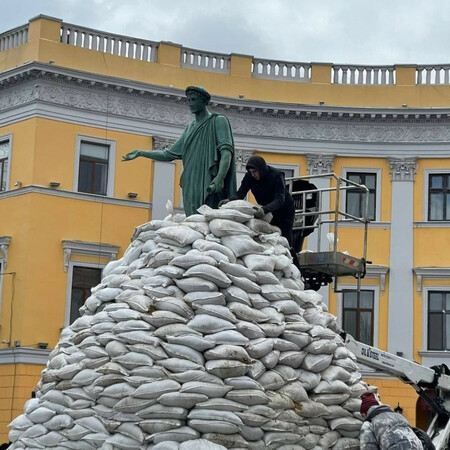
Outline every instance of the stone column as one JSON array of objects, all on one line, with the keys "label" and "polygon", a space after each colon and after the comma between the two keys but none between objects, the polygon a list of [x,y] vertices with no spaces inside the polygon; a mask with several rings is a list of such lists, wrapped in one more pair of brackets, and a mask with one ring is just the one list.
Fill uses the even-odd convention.
[{"label": "stone column", "polygon": [[[174,188],[175,166],[175,162],[166,162],[154,161],[153,191],[152,206],[152,219],[162,219],[168,215],[166,207],[167,200],[170,200],[173,204],[174,196]],[[163,149],[173,144],[176,140],[153,136],[153,148],[157,150]]]},{"label": "stone column", "polygon": [[[334,155],[317,155],[307,154],[307,169],[310,176],[333,173]],[[327,234],[329,231],[329,224],[325,224],[321,227],[320,234],[320,247],[318,250],[318,230],[315,231],[307,237],[307,250],[316,251],[329,251],[329,246],[327,238]],[[331,179],[330,177],[324,177],[320,178],[313,178],[310,180],[318,189],[325,188],[329,188]],[[322,195],[322,209],[330,209],[330,195],[328,192]],[[328,306],[329,294],[329,290],[327,286],[320,288],[319,293],[323,296],[323,300]],[[327,215],[321,218],[324,220],[329,218]]]},{"label": "stone column", "polygon": [[397,158],[388,158],[392,187],[392,198],[390,252],[390,268],[388,322],[388,352],[410,359],[413,359],[413,262],[413,190],[416,171],[416,158],[405,159]]},{"label": "stone column", "polygon": [[237,187],[238,189],[244,176],[246,172],[246,165],[250,157],[253,156],[254,150],[249,150],[236,148],[235,151],[236,176]]}]

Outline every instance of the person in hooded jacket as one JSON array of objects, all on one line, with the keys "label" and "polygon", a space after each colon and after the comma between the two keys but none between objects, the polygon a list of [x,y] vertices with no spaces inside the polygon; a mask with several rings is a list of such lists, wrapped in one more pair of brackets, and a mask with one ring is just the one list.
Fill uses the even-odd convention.
[{"label": "person in hooded jacket", "polygon": [[406,418],[400,414],[395,412],[388,406],[379,403],[373,393],[367,392],[361,395],[361,403],[360,412],[364,419],[361,429],[360,440],[360,450],[423,450],[423,445],[410,426]]},{"label": "person in hooded jacket", "polygon": [[292,229],[294,221],[295,211],[294,201],[286,186],[283,172],[267,164],[265,160],[259,156],[251,156],[246,165],[246,173],[237,192],[227,200],[244,199],[250,190],[260,206],[255,207],[255,218],[261,218],[268,213],[272,213],[273,217],[271,224],[279,227],[283,236],[288,240],[290,247],[293,247],[293,238]]}]

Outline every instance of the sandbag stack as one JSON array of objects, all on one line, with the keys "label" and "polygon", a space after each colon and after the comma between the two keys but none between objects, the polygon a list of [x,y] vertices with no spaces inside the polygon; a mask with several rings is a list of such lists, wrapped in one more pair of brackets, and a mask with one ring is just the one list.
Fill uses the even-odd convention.
[{"label": "sandbag stack", "polygon": [[92,294],[81,309],[81,317],[62,332],[59,343],[51,353],[34,398],[25,403],[24,413],[10,424],[11,448],[124,449],[208,450],[223,449],[331,449],[338,450],[359,449],[358,437],[361,425],[359,396],[369,388],[361,379],[355,357],[344,346],[335,317],[328,312],[318,292],[304,290],[299,271],[292,263],[287,242],[269,222],[253,218],[252,204],[238,200],[216,210],[202,205],[198,214],[187,217],[172,214],[164,220],[154,220],[137,228],[123,258],[108,264],[104,270],[102,282],[92,289]]}]

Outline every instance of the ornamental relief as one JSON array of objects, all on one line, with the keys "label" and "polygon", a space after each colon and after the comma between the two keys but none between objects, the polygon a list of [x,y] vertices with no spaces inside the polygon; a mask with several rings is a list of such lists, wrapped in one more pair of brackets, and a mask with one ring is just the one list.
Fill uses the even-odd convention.
[{"label": "ornamental relief", "polygon": [[[295,116],[262,117],[259,111],[253,114],[249,112],[241,113],[221,107],[211,107],[211,111],[225,114],[230,120],[235,134],[262,137],[339,142],[398,143],[407,142],[419,143],[432,142],[450,142],[450,124],[436,123],[427,124],[423,122],[418,125],[391,122],[387,123],[375,122],[369,125],[365,123],[351,123],[347,120],[305,119]],[[67,83],[66,84],[51,82],[44,80],[33,80],[37,84],[26,83],[1,91],[0,98],[0,112],[38,100],[50,104],[68,107],[83,111],[89,111],[148,122],[157,122],[177,126],[184,126],[192,120],[192,115],[189,111],[185,102],[176,100],[172,97],[164,98],[146,94],[128,93],[124,90],[116,90],[112,87],[107,88],[99,87],[88,88]],[[76,112],[72,115],[76,121]]]}]

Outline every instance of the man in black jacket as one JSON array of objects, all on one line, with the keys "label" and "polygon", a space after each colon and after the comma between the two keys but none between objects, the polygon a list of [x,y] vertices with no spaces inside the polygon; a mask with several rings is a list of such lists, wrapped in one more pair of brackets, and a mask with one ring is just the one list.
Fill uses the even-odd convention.
[{"label": "man in black jacket", "polygon": [[255,218],[261,218],[268,213],[272,213],[273,217],[271,223],[280,228],[282,234],[288,241],[291,248],[293,244],[293,239],[292,230],[295,212],[294,201],[285,184],[284,176],[283,172],[266,164],[266,162],[261,156],[251,156],[246,165],[247,172],[244,177],[238,190],[229,200],[244,199],[249,190],[251,191],[260,206],[256,207]]}]

